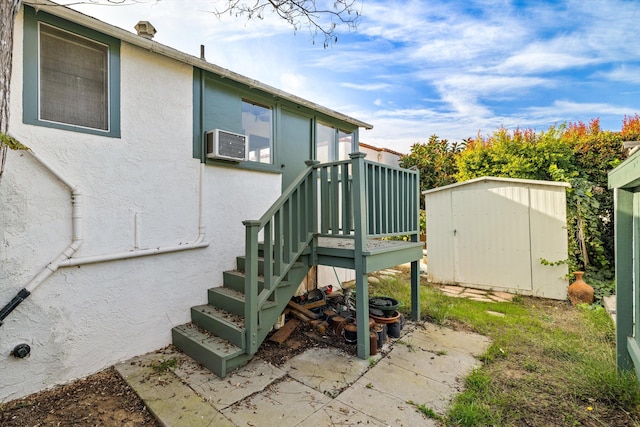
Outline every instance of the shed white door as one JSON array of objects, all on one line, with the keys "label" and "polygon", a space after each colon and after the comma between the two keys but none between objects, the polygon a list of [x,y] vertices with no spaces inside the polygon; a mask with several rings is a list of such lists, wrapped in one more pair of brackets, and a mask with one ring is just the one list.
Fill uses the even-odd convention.
[{"label": "shed white door", "polygon": [[528,189],[516,186],[453,191],[452,196],[454,255],[454,271],[455,281],[462,284],[472,284],[487,287],[532,290],[532,282],[530,248],[529,203]]}]

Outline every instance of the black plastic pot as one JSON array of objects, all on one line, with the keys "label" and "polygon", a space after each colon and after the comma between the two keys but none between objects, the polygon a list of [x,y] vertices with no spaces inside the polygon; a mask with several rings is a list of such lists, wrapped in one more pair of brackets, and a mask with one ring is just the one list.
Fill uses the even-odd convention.
[{"label": "black plastic pot", "polygon": [[399,301],[393,298],[385,296],[377,296],[369,298],[369,306],[370,310],[380,311],[387,317],[393,314],[397,310],[400,305]]}]

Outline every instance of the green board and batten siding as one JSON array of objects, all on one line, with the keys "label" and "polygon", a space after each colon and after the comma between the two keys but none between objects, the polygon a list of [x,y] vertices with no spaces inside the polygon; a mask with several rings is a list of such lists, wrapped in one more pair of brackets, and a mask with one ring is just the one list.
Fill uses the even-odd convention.
[{"label": "green board and batten siding", "polygon": [[619,369],[630,369],[634,368],[640,379],[640,337],[633,319],[640,319],[640,260],[638,256],[640,252],[640,150],[616,168],[609,173],[609,188],[614,190],[615,230],[616,297],[616,333],[617,363]]},{"label": "green board and batten siding", "polygon": [[[353,137],[352,152],[358,147],[358,123],[352,123],[292,101],[258,88],[227,78],[221,77],[211,72],[194,67],[193,80],[193,156],[209,164],[283,174],[282,189],[286,189],[305,167],[304,161],[315,158],[314,129],[318,121],[352,133]],[[241,107],[243,99],[271,108],[273,124],[271,163],[247,162],[235,163],[206,159],[204,145],[204,135],[208,131],[216,128],[235,133],[243,133]]]}]

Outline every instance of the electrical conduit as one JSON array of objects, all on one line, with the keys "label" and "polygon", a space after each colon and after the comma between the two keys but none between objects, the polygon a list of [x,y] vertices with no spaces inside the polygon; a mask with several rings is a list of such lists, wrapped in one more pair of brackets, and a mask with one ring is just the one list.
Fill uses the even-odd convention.
[{"label": "electrical conduit", "polygon": [[14,298],[0,310],[0,327],[4,319],[39,286],[59,268],[111,261],[128,259],[208,247],[210,243],[204,242],[205,234],[205,227],[203,221],[203,195],[204,173],[204,163],[200,163],[199,178],[198,203],[198,235],[194,241],[189,243],[167,247],[123,252],[78,258],[72,257],[82,244],[82,216],[81,212],[82,204],[82,195],[77,188],[61,175],[43,159],[36,154],[32,150],[28,150],[32,157],[61,182],[70,189],[72,205],[72,242],[30,281],[24,288],[20,290]]}]

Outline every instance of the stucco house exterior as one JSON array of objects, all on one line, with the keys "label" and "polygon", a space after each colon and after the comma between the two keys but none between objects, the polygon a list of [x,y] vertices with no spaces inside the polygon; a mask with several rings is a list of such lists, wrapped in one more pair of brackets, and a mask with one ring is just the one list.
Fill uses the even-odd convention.
[{"label": "stucco house exterior", "polygon": [[[61,6],[39,2],[37,9],[24,2],[15,24],[9,133],[30,150],[9,152],[0,182],[0,380],[0,401],[6,401],[96,372],[110,365],[173,343],[221,375],[249,360],[303,277],[313,265],[326,265],[354,269],[360,302],[357,315],[361,325],[368,316],[367,273],[404,262],[412,262],[415,317],[417,313],[417,261],[423,256],[418,241],[418,173],[373,163],[357,153],[360,129],[372,128],[369,124],[279,90]],[[219,325],[214,318],[202,319],[204,306],[244,316],[242,325]],[[391,247],[373,238],[410,234],[414,241]],[[215,343],[220,340],[233,343],[234,354],[216,355]],[[362,329],[357,343],[359,357],[368,357],[369,348]],[[208,347],[195,345],[199,333],[205,333]]]}]

